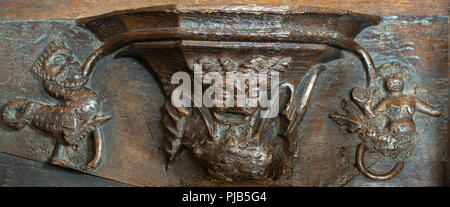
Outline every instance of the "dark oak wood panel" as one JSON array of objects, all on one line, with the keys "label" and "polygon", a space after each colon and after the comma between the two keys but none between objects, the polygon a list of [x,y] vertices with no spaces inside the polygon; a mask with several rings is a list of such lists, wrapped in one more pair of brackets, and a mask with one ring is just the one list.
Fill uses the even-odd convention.
[{"label": "dark oak wood panel", "polygon": [[[353,84],[360,85],[365,84],[362,76],[357,74],[360,69],[354,68],[354,62],[348,65],[339,61],[333,64],[336,70],[325,71],[324,80],[329,85],[320,85],[317,92],[313,98],[316,104],[311,107],[306,121],[303,125],[306,131],[300,150],[304,156],[300,156],[299,161],[299,170],[297,176],[309,178],[300,182],[301,184],[322,186],[331,183],[335,185],[356,186],[362,185],[369,186],[423,186],[427,185],[436,186],[445,185],[448,179],[446,173],[448,166],[448,153],[447,112],[438,118],[432,118],[420,123],[425,130],[420,142],[406,166],[412,165],[414,168],[407,167],[397,178],[390,181],[372,181],[359,174],[351,168],[355,161],[354,157],[345,156],[345,154],[354,154],[356,147],[355,140],[348,133],[336,131],[336,127],[327,125],[331,122],[326,115],[331,111],[335,111],[341,106],[341,98],[347,97],[349,92],[344,90]],[[409,66],[422,82],[422,87],[427,89],[436,88],[432,93],[422,93],[420,88],[410,88],[415,93],[446,112],[448,103],[447,93],[448,67],[448,17],[423,18],[411,17],[385,17],[380,25],[366,29],[357,37],[357,41],[367,49],[374,59],[376,66],[393,61],[399,61]],[[374,169],[381,171],[388,169],[390,164],[381,162],[375,165]],[[338,159],[327,159],[334,156]],[[349,70],[346,73],[340,70]],[[335,176],[339,173],[343,176]],[[315,163],[310,167],[310,163]]]},{"label": "dark oak wood panel", "polygon": [[337,8],[361,13],[379,15],[397,15],[420,16],[448,15],[449,7],[450,4],[448,0],[406,0],[402,1],[388,0],[375,0],[371,1],[357,0],[319,0],[315,1],[299,0],[207,0],[197,0],[193,1],[185,0],[137,0],[133,1],[125,0],[112,0],[107,3],[101,1],[79,0],[4,0],[0,2],[0,19],[7,20],[22,20],[63,19],[72,19],[97,15],[111,11],[151,6],[173,4],[198,4],[202,5],[207,4],[275,4],[312,6],[330,8]]},{"label": "dark oak wood panel", "polygon": [[3,153],[0,153],[0,187],[127,187],[128,185],[110,180],[89,175],[75,171],[62,168],[48,164],[17,157]]},{"label": "dark oak wood panel", "polygon": [[[450,146],[448,138],[448,77],[449,73],[448,36],[449,29],[448,0],[368,1],[355,0],[285,1],[273,0],[249,1],[241,0],[234,3],[298,4],[345,10],[382,16],[381,24],[365,29],[354,39],[367,50],[377,66],[392,62],[399,62],[408,68],[407,92],[420,98],[443,112],[440,117],[431,117],[418,113],[414,118],[421,136],[420,141],[410,158],[406,160],[404,170],[395,178],[388,181],[373,181],[361,175],[355,165],[355,155],[359,141],[355,136],[344,131],[329,118],[330,112],[341,111],[342,100],[348,98],[352,87],[365,85],[365,79],[360,59],[352,52],[344,51],[340,59],[325,63],[327,70],[322,72],[311,100],[312,104],[299,127],[303,133],[296,135],[300,141],[297,160],[294,165],[293,180],[282,184],[296,186],[441,186],[450,185],[448,153]],[[54,143],[49,135],[29,128],[19,131],[11,130],[0,120],[0,151],[25,157],[31,160],[0,154],[0,186],[48,186],[75,186],[125,186],[129,184],[139,186],[183,186],[234,185],[221,182],[215,183],[206,182],[200,166],[192,152],[183,151],[171,169],[164,169],[165,158],[162,150],[161,109],[165,100],[160,80],[145,62],[129,58],[114,59],[108,57],[98,63],[88,86],[97,91],[103,100],[103,110],[114,118],[104,125],[105,143],[105,162],[92,174],[109,179],[98,178],[42,163],[50,160]],[[71,19],[106,13],[115,10],[173,3],[186,3],[186,1],[130,1],[114,0],[107,4],[100,1],[0,1],[0,106],[16,97],[30,97],[52,102],[51,98],[43,90],[42,82],[32,75],[31,67],[47,44],[53,37],[60,37],[70,45],[82,63],[91,51],[101,44],[92,34],[77,26]],[[184,55],[194,58],[197,51],[206,56],[213,51],[209,49],[199,49],[211,43],[180,42],[174,41],[155,44],[136,44],[136,48],[152,48],[158,55],[148,58],[148,62],[166,69],[171,63],[184,64]],[[394,162],[372,159],[368,159],[368,165],[375,171],[386,171]],[[93,152],[88,151],[92,143],[85,141],[80,149],[88,155],[79,159],[78,163],[86,163]],[[214,51],[238,58],[247,54],[236,55],[218,46]],[[227,1],[199,0],[191,3],[230,3]],[[176,49],[158,50],[166,44]],[[239,185],[262,185],[259,183],[243,183]],[[232,47],[239,48],[245,45],[233,43]],[[42,179],[34,178],[32,174],[41,175]],[[182,54],[177,47],[183,43]],[[58,177],[53,182],[48,179],[52,176]],[[291,76],[304,75],[304,71]],[[115,180],[126,184],[117,183],[108,179]],[[156,21],[147,24],[160,24]],[[191,45],[194,49],[187,49]]]}]

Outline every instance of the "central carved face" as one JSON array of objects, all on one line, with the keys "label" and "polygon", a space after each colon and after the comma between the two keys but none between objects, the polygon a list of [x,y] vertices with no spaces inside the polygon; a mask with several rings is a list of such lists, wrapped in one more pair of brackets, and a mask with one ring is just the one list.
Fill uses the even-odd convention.
[{"label": "central carved face", "polygon": [[[242,81],[241,83],[237,84],[238,80],[234,79],[224,81],[223,87],[222,89],[224,93],[222,97],[224,101],[229,100],[233,100],[233,105],[228,107],[226,105],[219,107],[216,103],[213,108],[214,112],[219,113],[228,113],[239,114],[245,116],[249,116],[256,112],[256,111],[261,105],[262,98],[260,95],[261,90],[265,90],[265,94],[270,94],[270,77],[259,77],[259,82],[264,82],[267,87],[261,88],[256,85],[252,85],[249,80]],[[234,88],[231,92],[226,90],[226,84],[229,84],[229,82],[233,82]],[[223,77],[224,80],[227,77]]]},{"label": "central carved face", "polygon": [[[228,58],[214,58],[206,57],[198,60],[202,70],[202,88],[204,88],[203,100],[205,105],[205,96],[210,97],[212,102],[212,107],[199,113],[193,113],[186,125],[183,129],[185,134],[182,141],[183,145],[190,149],[199,160],[210,176],[222,180],[274,180],[279,178],[291,167],[292,153],[287,149],[288,141],[280,136],[280,119],[277,114],[273,117],[265,117],[261,116],[266,107],[272,107],[271,103],[277,94],[272,94],[272,86],[279,86],[278,72],[283,72],[290,64],[292,58],[270,57],[256,57],[239,64]],[[204,130],[193,120],[203,120],[207,123]],[[198,67],[194,67],[194,79],[198,73]],[[172,129],[170,125],[166,124],[166,128]],[[233,100],[233,105],[226,101]],[[263,105],[262,101],[267,101]]]},{"label": "central carved face", "polygon": [[[213,77],[223,80],[222,84],[218,85],[214,83],[208,84],[203,84],[203,88],[213,88],[217,87],[224,93],[220,94],[215,94],[216,98],[212,100],[214,106],[213,108],[214,112],[222,114],[225,113],[239,114],[245,116],[251,116],[261,106],[261,102],[270,99],[272,79],[271,75],[273,71],[282,72],[287,68],[292,60],[288,58],[273,57],[269,58],[265,57],[256,57],[245,62],[239,65],[229,58],[221,58],[217,59],[205,57],[198,60],[198,63],[202,65],[202,69],[203,75],[212,74]],[[234,102],[231,105],[226,103],[228,99]],[[234,87],[229,87],[230,84]]]}]

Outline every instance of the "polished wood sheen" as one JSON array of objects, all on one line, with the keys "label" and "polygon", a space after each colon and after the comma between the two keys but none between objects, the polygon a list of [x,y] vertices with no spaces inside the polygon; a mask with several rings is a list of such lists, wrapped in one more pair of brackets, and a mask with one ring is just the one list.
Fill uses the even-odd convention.
[{"label": "polished wood sheen", "polygon": [[386,16],[392,15],[411,16],[437,16],[442,15],[447,16],[449,13],[449,0],[404,0],[400,1],[386,0],[369,1],[363,0],[318,0],[314,1],[302,0],[295,1],[287,0],[197,0],[193,1],[187,0],[137,0],[133,1],[125,0],[110,0],[106,5],[103,1],[80,0],[76,1],[70,0],[48,0],[44,1],[38,0],[5,0],[0,2],[0,19],[7,20],[58,19],[74,19],[103,14],[111,11],[172,4],[182,4],[186,5],[195,4],[201,5],[216,4],[232,5],[233,4],[268,4],[291,5],[299,5],[329,8],[335,8],[368,14]]},{"label": "polished wood sheen", "polygon": [[[0,183],[9,186],[83,186],[113,186],[120,185],[149,186],[444,186],[449,184],[448,141],[448,1],[309,1],[260,0],[256,1],[128,1],[114,0],[106,4],[100,1],[19,1],[0,1],[0,113],[0,175],[11,176]],[[281,97],[279,116],[271,119],[258,119],[259,108],[206,108],[202,109],[174,107],[169,98],[176,86],[169,83],[172,74],[181,71],[191,73],[196,63],[207,71],[280,71]],[[29,175],[48,163],[79,171],[68,174],[66,169],[55,167],[45,168],[45,173],[54,173],[58,179],[34,178]],[[7,167],[27,163],[22,173],[5,174]],[[234,140],[222,145],[221,139]],[[85,173],[101,177],[96,180]],[[24,183],[20,176],[31,181]],[[84,181],[75,184],[76,178]]]}]

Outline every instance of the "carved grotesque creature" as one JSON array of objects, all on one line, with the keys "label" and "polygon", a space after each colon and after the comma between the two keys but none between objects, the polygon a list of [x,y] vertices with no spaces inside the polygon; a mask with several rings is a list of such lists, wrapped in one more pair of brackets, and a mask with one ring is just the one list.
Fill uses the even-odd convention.
[{"label": "carved grotesque creature", "polygon": [[3,114],[3,118],[8,125],[19,130],[28,125],[43,131],[56,138],[56,143],[51,162],[53,164],[71,168],[78,168],[67,159],[65,151],[67,146],[75,149],[80,141],[92,134],[94,135],[96,150],[94,158],[83,169],[89,170],[94,169],[100,164],[102,157],[102,147],[103,143],[100,131],[97,126],[111,117],[100,114],[100,101],[97,94],[92,90],[85,86],[89,77],[83,76],[79,62],[74,57],[71,50],[63,42],[54,39],[32,68],[33,72],[43,79],[44,88],[48,94],[60,102],[54,105],[50,104],[43,104],[38,101],[23,99],[15,99],[8,102],[5,107]]},{"label": "carved grotesque creature", "polygon": [[[249,97],[251,88],[248,82],[240,86],[235,86],[233,95],[226,93],[222,96],[234,99],[234,106],[216,106],[212,107],[176,108],[169,102],[165,104],[166,115],[163,119],[163,124],[168,132],[164,138],[163,146],[168,155],[169,164],[173,163],[177,154],[185,147],[191,151],[199,161],[209,176],[215,179],[228,181],[247,180],[271,181],[276,179],[287,178],[291,175],[295,155],[298,143],[298,136],[292,135],[309,101],[312,90],[304,90],[302,99],[305,104],[301,107],[297,107],[297,101],[294,97],[296,93],[292,85],[281,81],[280,86],[279,105],[272,107],[279,107],[279,114],[272,118],[262,118],[263,108],[258,104],[250,106],[247,101],[245,106],[237,106],[237,95],[239,91]],[[236,63],[228,58],[202,58],[197,61],[202,65],[203,72],[217,72],[225,80],[223,86],[225,91],[227,81],[234,81],[226,79],[225,73],[239,72],[243,74],[254,72],[268,72],[273,71],[282,72],[288,68],[292,60],[288,58],[274,57],[257,57],[241,64]],[[308,82],[309,88],[313,88],[317,77],[324,67],[318,67],[313,70]],[[270,80],[267,80],[267,88],[270,89]]]},{"label": "carved grotesque creature", "polygon": [[[363,174],[375,180],[386,180],[394,178],[400,172],[404,165],[404,160],[408,159],[415,147],[420,136],[416,131],[416,126],[414,122],[413,117],[416,111],[433,116],[440,116],[441,112],[418,98],[414,96],[409,96],[403,93],[404,86],[403,71],[406,69],[398,63],[388,63],[379,67],[379,75],[384,81],[384,88],[386,92],[386,96],[375,106],[371,106],[370,111],[363,107],[369,102],[372,102],[373,97],[369,97],[367,89],[359,88],[355,88],[352,92],[352,97],[357,106],[347,100],[342,103],[347,113],[346,115],[336,113],[329,116],[337,123],[348,127],[348,131],[352,133],[356,131],[363,142],[358,149],[356,158],[358,167]],[[380,153],[389,160],[398,161],[394,168],[384,174],[379,174],[371,172],[364,164],[364,153],[367,148],[372,151]]]}]

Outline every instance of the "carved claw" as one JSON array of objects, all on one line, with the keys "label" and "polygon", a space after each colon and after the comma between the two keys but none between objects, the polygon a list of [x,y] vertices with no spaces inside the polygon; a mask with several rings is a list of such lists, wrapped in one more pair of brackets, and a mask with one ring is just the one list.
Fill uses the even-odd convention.
[{"label": "carved claw", "polygon": [[99,115],[95,116],[92,120],[88,120],[84,125],[99,125],[112,118],[111,117],[110,115]]},{"label": "carved claw", "polygon": [[100,128],[96,127],[93,132],[94,137],[95,151],[94,157],[92,159],[89,163],[85,166],[84,167],[86,171],[92,171],[96,169],[101,163],[103,159],[103,153],[104,143],[102,134]]},{"label": "carved claw", "polygon": [[98,166],[99,165],[93,165],[89,163],[90,164],[84,165],[81,167],[80,168],[81,170],[87,172],[91,172],[95,170]]},{"label": "carved claw", "polygon": [[52,159],[50,162],[51,164],[66,168],[74,169],[78,169],[78,167],[76,167],[76,165],[69,161],[63,159],[53,158]]},{"label": "carved claw", "polygon": [[397,162],[393,168],[387,172],[385,173],[378,174],[371,171],[367,168],[364,162],[364,156],[366,148],[366,144],[362,144],[358,146],[356,157],[356,163],[359,170],[363,175],[374,180],[383,181],[390,180],[396,177],[402,170],[404,166],[404,162],[403,161],[399,162]]}]

